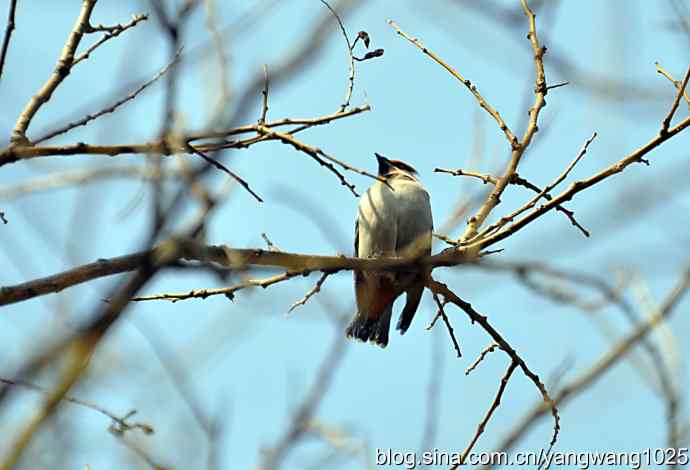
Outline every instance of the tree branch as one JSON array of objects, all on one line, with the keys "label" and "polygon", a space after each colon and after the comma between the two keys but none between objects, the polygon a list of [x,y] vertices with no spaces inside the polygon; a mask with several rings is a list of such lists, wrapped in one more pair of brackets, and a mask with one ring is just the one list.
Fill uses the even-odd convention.
[{"label": "tree branch", "polygon": [[[465,251],[447,249],[436,255],[414,260],[387,257],[371,259],[337,256],[328,256],[274,251],[258,249],[235,249],[222,245],[202,245],[190,240],[171,240],[161,244],[153,249],[115,258],[103,259],[43,278],[12,286],[0,287],[0,306],[22,301],[46,294],[58,292],[66,288],[106,276],[135,270],[148,258],[166,254],[170,249],[170,243],[174,243],[178,254],[171,262],[186,260],[216,263],[226,268],[243,270],[253,266],[280,268],[302,274],[318,271],[334,273],[338,271],[355,269],[365,271],[377,270],[418,271],[426,266],[451,266],[473,261]],[[193,297],[205,297],[200,294]]]},{"label": "tree branch", "polygon": [[1,78],[8,49],[12,33],[15,28],[15,14],[16,10],[17,0],[10,0],[9,10],[8,15],[7,23],[0,52],[0,78]]},{"label": "tree branch", "polygon": [[81,10],[73,29],[66,42],[52,75],[42,87],[37,94],[33,96],[20,115],[13,130],[11,139],[12,143],[23,145],[29,142],[26,136],[27,129],[31,121],[42,105],[49,101],[54,91],[69,74],[74,63],[74,54],[84,34],[88,33],[90,26],[89,21],[97,0],[83,0]]},{"label": "tree branch", "polygon": [[[655,314],[637,326],[634,331],[611,348],[590,368],[562,388],[556,396],[553,402],[559,407],[564,405],[570,400],[583,392],[621,359],[651,331],[671,314],[690,287],[690,268],[681,277]],[[495,452],[506,452],[514,447],[518,440],[522,438],[535,422],[549,411],[549,407],[544,403],[538,403],[523,418],[499,445]]]}]

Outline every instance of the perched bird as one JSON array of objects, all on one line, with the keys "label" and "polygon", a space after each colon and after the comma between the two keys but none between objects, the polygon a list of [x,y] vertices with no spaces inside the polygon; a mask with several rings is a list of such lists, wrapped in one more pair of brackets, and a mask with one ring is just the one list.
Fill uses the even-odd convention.
[{"label": "perched bird", "polygon": [[[429,195],[418,179],[416,169],[401,161],[387,159],[377,153],[378,175],[387,182],[376,181],[360,199],[355,229],[354,255],[363,258],[382,257],[394,257],[417,258],[431,253],[433,223]],[[426,273],[366,272],[354,271],[354,277],[357,312],[346,331],[347,336],[366,342],[371,341],[382,347],[387,347],[393,303],[402,293],[406,292],[406,303],[396,327],[402,335],[407,331],[418,307],[423,293]]]}]

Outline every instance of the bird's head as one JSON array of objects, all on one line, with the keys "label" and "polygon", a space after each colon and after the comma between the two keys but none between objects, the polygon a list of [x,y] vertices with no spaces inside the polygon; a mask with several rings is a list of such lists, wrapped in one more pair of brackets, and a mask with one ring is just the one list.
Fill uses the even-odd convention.
[{"label": "bird's head", "polygon": [[417,171],[410,165],[399,160],[391,160],[377,153],[375,153],[378,163],[378,176],[386,178],[391,178],[397,176],[406,176],[414,180],[417,180]]}]

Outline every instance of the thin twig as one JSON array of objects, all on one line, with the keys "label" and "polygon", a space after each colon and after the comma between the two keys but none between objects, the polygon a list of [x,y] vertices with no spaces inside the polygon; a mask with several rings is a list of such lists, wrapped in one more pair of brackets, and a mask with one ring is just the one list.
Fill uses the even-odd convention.
[{"label": "thin twig", "polygon": [[0,51],[0,78],[1,78],[8,49],[12,33],[15,28],[15,14],[16,10],[17,0],[10,0],[8,18],[3,40],[2,47]]},{"label": "thin twig", "polygon": [[465,375],[469,375],[484,359],[487,355],[495,350],[499,346],[496,342],[492,342],[492,343],[483,350],[482,350],[480,354],[477,358],[465,371]]},{"label": "thin twig", "polygon": [[476,178],[481,180],[485,184],[490,184],[495,185],[499,180],[495,177],[488,175],[482,174],[477,172],[464,170],[460,168],[456,169],[435,168],[433,172],[445,173],[450,174],[454,176],[466,176]]},{"label": "thin twig", "polygon": [[129,23],[112,26],[108,27],[100,25],[98,26],[92,26],[86,31],[87,33],[106,32],[101,39],[97,41],[84,52],[77,57],[72,64],[73,66],[84,60],[89,58],[91,53],[97,48],[107,41],[116,37],[126,30],[136,26],[140,22],[148,20],[148,15],[144,14],[139,15],[134,15],[132,19]]},{"label": "thin twig", "polygon": [[[467,176],[476,178],[481,180],[486,184],[496,185],[498,182],[498,178],[492,176],[470,171],[466,171],[462,169],[454,169],[435,168],[434,172],[447,173],[456,176]],[[509,184],[511,184],[524,187],[543,196],[541,196],[550,201],[553,197],[547,193],[543,193],[542,189],[515,173]],[[558,204],[555,209],[559,212],[563,213],[569,220],[571,224],[580,230],[584,236],[589,237],[590,233],[575,219],[574,212]],[[448,239],[449,244],[457,245],[457,243]]]},{"label": "thin twig", "polygon": [[549,90],[555,89],[558,88],[569,85],[571,83],[567,81],[566,81],[552,85],[547,86],[546,89]]},{"label": "thin twig", "polygon": [[138,296],[131,299],[133,301],[167,300],[174,303],[181,300],[198,299],[205,299],[212,296],[223,295],[232,301],[236,292],[243,289],[251,287],[259,287],[266,288],[272,285],[304,274],[303,272],[297,271],[288,271],[281,274],[262,279],[247,279],[239,283],[229,287],[192,290],[187,292],[177,293],[166,293],[144,296]]},{"label": "thin twig", "polygon": [[266,233],[262,233],[261,235],[262,239],[266,242],[267,246],[270,251],[279,252],[281,251],[269,238]]},{"label": "thin twig", "polygon": [[382,178],[348,164],[333,157],[327,154],[321,149],[307,145],[296,139],[289,133],[285,133],[271,130],[266,127],[260,127],[259,132],[278,140],[295,148],[295,149],[307,154],[320,164],[325,167],[338,177],[342,185],[346,187],[357,197],[359,196],[355,189],[355,185],[351,183],[335,168],[334,163],[342,168],[371,178],[377,180],[382,180]]},{"label": "thin twig", "polygon": [[162,77],[174,66],[178,63],[181,51],[178,52],[173,61],[167,65],[149,80],[145,82],[126,96],[107,107],[99,111],[92,115],[88,114],[83,118],[77,121],[73,122],[53,131],[49,132],[38,138],[33,140],[33,144],[35,145],[65,133],[77,127],[86,125],[90,122],[106,114],[115,112],[120,106],[134,99],[143,91]]},{"label": "thin twig", "polygon": [[507,369],[504,375],[501,379],[497,393],[485,416],[479,424],[475,433],[468,445],[461,455],[458,463],[451,467],[452,470],[456,470],[459,466],[464,464],[469,454],[479,438],[484,431],[487,424],[495,411],[501,403],[501,399],[504,393],[509,380],[519,363],[513,360]]},{"label": "thin twig", "polygon": [[[132,410],[123,416],[119,417],[101,406],[91,402],[68,395],[64,395],[61,400],[91,409],[111,419],[115,427],[121,435],[126,431],[138,429],[146,434],[154,434],[154,428],[146,423],[136,422],[128,422],[129,418],[135,414],[137,410]],[[46,395],[51,391],[37,385],[21,380],[13,380],[5,378],[0,378],[0,383],[10,386],[26,388],[40,393]]]},{"label": "thin twig", "polygon": [[478,231],[490,214],[500,202],[503,193],[516,173],[522,157],[538,130],[538,118],[541,111],[546,105],[545,97],[548,91],[546,81],[543,62],[543,56],[546,49],[540,45],[537,35],[535,17],[525,0],[521,0],[523,11],[529,22],[529,32],[527,37],[531,44],[534,55],[535,78],[534,103],[529,110],[529,122],[521,140],[512,145],[511,158],[502,175],[493,189],[476,213],[469,219],[465,230],[460,238],[461,243],[472,239],[475,239]]},{"label": "thin twig", "polygon": [[421,50],[425,54],[445,69],[454,77],[462,83],[471,92],[478,102],[480,106],[488,112],[492,116],[506,136],[512,148],[518,145],[518,141],[515,135],[511,131],[497,110],[493,108],[479,92],[474,84],[469,80],[463,77],[462,75],[425,46],[416,38],[410,36],[400,29],[395,21],[389,19],[388,23],[396,32],[396,33],[410,42]]},{"label": "thin twig", "polygon": [[262,112],[258,122],[260,125],[264,125],[266,120],[268,109],[268,99],[269,83],[268,68],[265,63],[262,67],[264,78],[264,87],[262,91],[263,99],[263,103]]},{"label": "thin twig", "polygon": [[[205,139],[215,139],[250,133],[258,133],[260,128],[271,128],[294,125],[299,126],[287,132],[292,135],[313,127],[327,124],[333,121],[348,117],[371,110],[369,104],[361,107],[353,108],[343,113],[337,113],[309,119],[283,119],[268,123],[263,126],[255,124],[241,126],[218,132],[194,133],[180,136],[174,140],[162,139],[140,144],[106,145],[94,145],[81,142],[62,146],[10,146],[0,151],[0,167],[4,165],[38,157],[76,155],[105,155],[109,156],[139,154],[152,154],[167,155],[189,153],[185,143]],[[209,152],[224,149],[240,149],[247,148],[255,143],[276,140],[275,137],[260,134],[249,138],[233,141],[225,141],[209,144],[195,144],[195,147],[204,152]]]},{"label": "thin twig", "polygon": [[595,131],[591,137],[585,141],[577,155],[565,169],[556,179],[546,186],[535,196],[528,202],[512,213],[499,219],[496,223],[488,227],[474,239],[482,239],[492,234],[506,224],[513,221],[517,216],[534,207],[541,198],[546,196],[552,190],[557,186],[569,175],[572,170],[587,152],[589,146],[598,135]]},{"label": "thin twig", "polygon": [[[650,332],[670,315],[690,288],[690,268],[684,273],[664,301],[655,314],[640,324],[627,336],[608,350],[593,366],[582,373],[563,387],[555,397],[554,404],[562,407],[571,399],[582,393],[620,360]],[[550,410],[548,405],[540,402],[533,407],[508,434],[494,452],[505,452],[513,448],[520,439],[525,435],[527,431],[533,428],[534,423]]]},{"label": "thin twig", "polygon": [[247,182],[238,175],[222,164],[216,160],[212,159],[203,152],[199,150],[190,144],[187,144],[188,148],[195,154],[201,157],[206,161],[217,168],[223,171],[229,175],[242,186],[259,202],[263,202],[263,199],[254,192],[251,188]]},{"label": "thin twig", "polygon": [[287,312],[290,313],[299,306],[305,305],[308,300],[314,295],[320,291],[322,286],[326,279],[331,273],[325,271],[313,287],[300,299],[293,304]]},{"label": "thin twig", "polygon": [[690,78],[690,66],[688,68],[676,95],[673,102],[672,106],[667,115],[663,121],[660,133],[664,135],[667,133],[670,126],[671,121],[678,107],[681,97],[684,93]]},{"label": "thin twig", "polygon": [[[209,128],[214,123],[219,121],[222,117],[232,97],[229,86],[228,71],[228,55],[224,43],[223,33],[218,29],[217,20],[216,1],[205,1],[206,7],[205,24],[210,34],[213,47],[217,57],[219,91],[217,100],[214,106],[216,108],[210,113]],[[215,95],[216,91],[211,91]]]},{"label": "thin twig", "polygon": [[[660,62],[655,62],[656,68],[657,68],[657,72],[667,78],[673,84],[676,89],[680,89],[681,82],[675,80],[659,63]],[[689,111],[690,109],[690,96],[687,89],[683,93],[684,98],[688,106]]]},{"label": "thin twig", "polygon": [[461,299],[444,284],[436,281],[430,277],[427,280],[426,286],[434,293],[438,295],[442,295],[450,302],[456,305],[466,313],[473,323],[478,323],[510,358],[514,362],[516,362],[524,374],[532,381],[539,391],[546,407],[550,410],[554,420],[554,426],[550,446],[555,445],[560,429],[560,417],[554,401],[551,397],[537,374],[532,371],[509,343],[491,326],[486,316],[482,315],[473,308],[471,304]]},{"label": "thin twig", "polygon": [[521,219],[511,224],[493,235],[477,242],[471,246],[477,245],[484,248],[506,238],[549,211],[557,205],[562,204],[570,200],[578,193],[599,183],[616,174],[620,173],[631,164],[648,162],[643,158],[661,144],[690,126],[690,116],[671,129],[663,136],[658,134],[647,143],[598,173],[586,179],[573,182],[567,189],[557,196],[553,197],[549,202],[538,207]]},{"label": "thin twig", "polygon": [[[437,304],[438,308],[437,318],[440,315],[445,324],[451,339],[458,358],[462,357],[461,351],[453,330],[452,326],[445,312],[444,305],[437,294],[433,293],[434,300]],[[436,322],[433,320],[431,326]]]},{"label": "thin twig", "polygon": [[349,106],[353,91],[355,76],[355,61],[353,53],[354,44],[351,44],[347,33],[343,23],[340,17],[335,10],[331,7],[329,3],[324,0],[320,0],[330,11],[336,19],[338,23],[346,43],[349,59],[349,71],[348,84],[343,102],[340,107],[338,112],[344,112],[347,108]]}]

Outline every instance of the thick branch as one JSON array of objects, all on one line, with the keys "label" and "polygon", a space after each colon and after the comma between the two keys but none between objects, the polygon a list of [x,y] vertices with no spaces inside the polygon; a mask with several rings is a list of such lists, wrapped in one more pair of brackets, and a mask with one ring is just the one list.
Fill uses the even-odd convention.
[{"label": "thick branch", "polygon": [[[436,255],[425,257],[415,262],[401,258],[381,258],[371,259],[278,252],[259,249],[235,249],[222,245],[210,246],[200,245],[190,240],[176,241],[180,256],[170,261],[189,260],[216,263],[228,269],[244,269],[255,266],[283,268],[289,271],[305,274],[316,271],[335,272],[342,270],[418,270],[425,266],[451,266],[472,261],[472,257],[464,250],[447,249]],[[47,277],[12,286],[0,287],[0,306],[22,301],[46,294],[59,292],[66,288],[106,276],[135,270],[153,254],[167,252],[167,241],[152,250],[109,259],[103,259]]]},{"label": "thick branch", "polygon": [[104,259],[47,277],[12,286],[0,287],[0,306],[18,302],[51,293],[59,292],[66,288],[102,277],[134,270],[144,262],[151,252],[138,252],[130,255],[108,259]]}]

